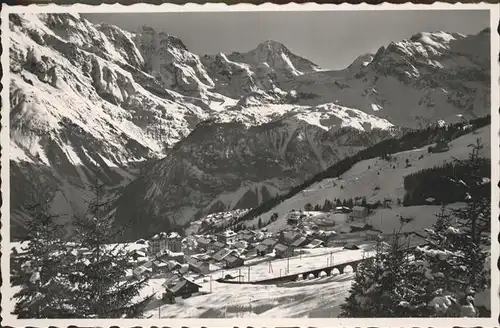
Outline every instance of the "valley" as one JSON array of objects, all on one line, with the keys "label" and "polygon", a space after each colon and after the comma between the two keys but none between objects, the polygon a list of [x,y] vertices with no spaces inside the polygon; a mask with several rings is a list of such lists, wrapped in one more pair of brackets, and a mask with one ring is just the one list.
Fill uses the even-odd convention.
[{"label": "valley", "polygon": [[[158,22],[129,29],[89,19],[90,14],[66,13],[9,13],[9,69],[10,254],[12,314],[20,318],[255,318],[491,317],[491,218],[493,138],[491,104],[490,30],[489,26],[468,35],[452,31],[421,31],[379,46],[372,52],[364,46],[343,69],[325,69],[278,40],[266,39],[246,50],[197,54],[191,46],[196,38],[181,38],[158,27]],[[203,28],[203,20],[196,21],[193,30]],[[335,62],[335,51],[327,55]]]}]

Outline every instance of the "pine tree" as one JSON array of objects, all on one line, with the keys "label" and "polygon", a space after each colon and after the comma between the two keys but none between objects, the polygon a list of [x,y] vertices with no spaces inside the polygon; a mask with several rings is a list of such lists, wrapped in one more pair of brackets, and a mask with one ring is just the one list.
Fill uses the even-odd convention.
[{"label": "pine tree", "polygon": [[341,306],[342,310],[341,317],[425,317],[431,314],[427,305],[425,297],[431,294],[426,290],[422,290],[419,285],[422,279],[422,275],[410,261],[410,250],[401,241],[401,227],[393,236],[393,242],[389,244],[378,239],[376,257],[366,260],[356,274],[355,280],[352,286],[350,296],[346,299],[346,303]]},{"label": "pine tree", "polygon": [[39,202],[28,206],[28,210],[32,214],[27,223],[27,236],[25,241],[27,245],[22,255],[14,255],[12,259],[13,266],[16,270],[12,272],[12,281],[20,284],[21,288],[14,296],[16,303],[13,313],[20,318],[67,318],[71,316],[68,306],[72,288],[68,281],[68,269],[71,265],[71,251],[64,239],[65,233],[64,226],[58,223],[59,216],[49,214],[48,202],[40,201],[40,197],[36,197]]},{"label": "pine tree", "polygon": [[107,318],[140,317],[145,306],[152,296],[148,296],[137,301],[135,300],[139,295],[140,290],[144,287],[148,280],[147,278],[136,281],[127,280],[126,271],[133,268],[130,262],[131,257],[127,249],[127,245],[118,243],[112,246],[111,242],[118,238],[121,231],[116,231],[112,224],[112,218],[101,215],[101,208],[107,204],[102,201],[103,186],[97,184],[92,188],[96,194],[89,207],[89,215],[83,218],[77,218],[77,229],[81,247],[87,254],[79,259],[71,279],[79,285],[74,297],[74,312],[76,317],[83,318]]},{"label": "pine tree", "polygon": [[[420,286],[431,299],[424,300],[431,306],[441,299],[448,298],[454,305],[444,310],[439,305],[432,315],[447,316],[475,316],[478,312],[470,302],[474,295],[489,289],[491,282],[484,267],[488,256],[484,246],[490,246],[489,233],[489,223],[491,219],[490,197],[480,192],[481,186],[484,179],[479,173],[482,159],[479,158],[480,142],[472,146],[473,150],[468,160],[461,163],[468,167],[469,176],[463,180],[456,181],[457,189],[462,188],[468,205],[464,208],[451,210],[448,214],[443,207],[436,223],[428,232],[428,245],[417,249],[413,272],[423,272]],[[488,309],[484,306],[481,311],[481,315],[489,315]]]},{"label": "pine tree", "polygon": [[380,295],[380,289],[376,287],[378,278],[381,274],[380,268],[377,264],[375,259],[370,258],[360,264],[356,272],[355,278],[350,290],[350,294],[341,306],[341,312],[339,317],[375,317],[380,316],[378,309],[378,302],[377,300]]},{"label": "pine tree", "polygon": [[258,222],[258,229],[261,229],[263,225],[262,226],[262,222],[261,217],[259,217]]},{"label": "pine tree", "polygon": [[378,239],[376,257],[364,261],[356,273],[355,279],[350,291],[350,295],[341,307],[342,311],[340,317],[403,317],[412,315],[412,309],[408,308],[406,299],[409,297],[409,287],[405,280],[407,273],[404,263],[407,261],[406,252],[399,243],[398,233],[396,233],[392,244],[386,251],[382,250],[383,246],[387,244]]}]

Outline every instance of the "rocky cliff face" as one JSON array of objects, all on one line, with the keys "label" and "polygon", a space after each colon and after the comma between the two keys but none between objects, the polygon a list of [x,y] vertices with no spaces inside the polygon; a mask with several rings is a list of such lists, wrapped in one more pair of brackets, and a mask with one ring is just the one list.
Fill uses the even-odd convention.
[{"label": "rocky cliff face", "polygon": [[46,185],[48,197],[55,198],[54,206],[60,214],[82,213],[85,209],[86,189],[97,178],[111,188],[124,185],[134,178],[134,171],[129,164],[163,156],[165,146],[170,146],[188,134],[197,123],[207,118],[208,114],[205,109],[183,100],[184,96],[173,91],[162,88],[157,80],[139,68],[143,63],[143,58],[126,32],[107,26],[95,26],[76,16],[65,14],[43,14],[39,15],[10,15],[10,33],[10,151],[12,184],[20,188],[11,193],[14,222],[22,222],[23,212],[22,208],[26,200],[25,189],[36,189]]},{"label": "rocky cliff face", "polygon": [[334,162],[367,146],[389,135],[390,131],[377,129],[366,133],[352,128],[328,131],[324,129],[293,118],[287,118],[275,122],[252,127],[248,127],[240,123],[220,123],[202,124],[187,137],[175,145],[171,152],[165,158],[158,162],[142,177],[137,179],[123,189],[123,193],[118,202],[116,218],[121,226],[131,226],[127,237],[133,238],[136,234],[145,235],[160,230],[166,230],[173,225],[183,225],[206,214],[236,209],[251,208],[274,196],[285,191],[313,174],[323,170]]},{"label": "rocky cliff face", "polygon": [[9,16],[10,40],[10,123],[11,203],[14,234],[22,230],[28,191],[43,186],[45,195],[40,197],[52,199],[53,211],[69,216],[85,212],[88,187],[97,179],[106,184],[110,198],[117,199],[117,222],[132,222],[131,229],[147,233],[157,224],[164,227],[185,222],[208,212],[251,207],[287,189],[346,155],[389,135],[398,126],[416,126],[441,119],[449,121],[477,116],[489,111],[489,30],[470,36],[445,33],[422,33],[379,49],[377,53],[360,56],[346,70],[325,72],[312,62],[293,53],[284,45],[274,41],[266,41],[249,52],[198,56],[190,51],[179,38],[145,27],[131,33],[107,24],[92,24],[78,15],[64,14],[13,14]]}]

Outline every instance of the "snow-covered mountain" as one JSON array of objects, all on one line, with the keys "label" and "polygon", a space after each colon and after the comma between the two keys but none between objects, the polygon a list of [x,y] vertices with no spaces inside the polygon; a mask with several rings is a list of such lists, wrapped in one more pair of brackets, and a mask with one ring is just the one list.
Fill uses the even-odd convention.
[{"label": "snow-covered mountain", "polygon": [[[249,52],[200,56],[191,52],[180,39],[148,27],[129,32],[108,24],[93,24],[76,14],[11,14],[9,18],[10,38],[10,123],[11,201],[13,228],[22,227],[25,202],[31,197],[29,191],[44,186],[45,197],[53,198],[53,211],[71,216],[84,211],[89,194],[87,188],[98,178],[107,185],[111,197],[120,197],[117,213],[124,213],[123,199],[129,199],[134,186],[141,186],[144,193],[136,193],[130,203],[141,204],[143,220],[149,220],[144,213],[157,215],[152,220],[183,222],[207,212],[253,205],[292,186],[296,182],[320,170],[348,153],[369,145],[393,132],[395,125],[416,126],[415,115],[431,121],[457,119],[457,113],[466,118],[489,111],[489,30],[471,36],[443,33],[421,34],[358,58],[344,71],[324,71],[312,62],[293,53],[283,44],[273,41],[262,42]],[[118,220],[127,221],[130,215]]]},{"label": "snow-covered mountain", "polygon": [[386,47],[381,47],[374,55],[368,54],[358,57],[350,67],[341,71],[323,71],[300,76],[293,80],[278,86],[285,91],[294,90],[302,96],[296,103],[304,105],[314,105],[332,102],[364,111],[389,120],[391,123],[402,126],[416,127],[442,119],[448,122],[460,121],[459,115],[468,119],[488,114],[490,110],[490,71],[489,67],[490,37],[490,30],[486,29],[475,35],[466,36],[461,34],[441,32],[416,34],[409,39],[391,43]]}]

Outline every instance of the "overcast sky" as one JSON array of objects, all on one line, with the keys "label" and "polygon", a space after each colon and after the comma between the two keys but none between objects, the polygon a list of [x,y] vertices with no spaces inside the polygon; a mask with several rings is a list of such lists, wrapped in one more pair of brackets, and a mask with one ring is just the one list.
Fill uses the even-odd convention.
[{"label": "overcast sky", "polygon": [[249,12],[195,13],[191,12],[177,13],[129,13],[81,14],[94,23],[106,22],[130,31],[144,25],[149,25],[159,32],[162,31],[181,38],[191,52],[201,54],[229,53],[233,51],[245,52],[252,49],[265,40],[273,40],[283,43],[293,52],[314,62],[323,68],[334,69],[341,69],[346,67],[359,55],[370,52],[375,52],[380,46],[411,37],[414,33],[440,31],[457,32],[465,34],[474,34],[489,26],[489,12],[485,10],[471,11],[467,10],[444,11],[429,10],[425,11],[335,11],[297,12]]}]

